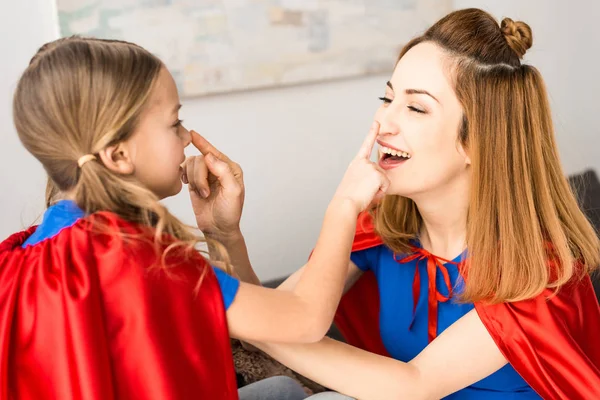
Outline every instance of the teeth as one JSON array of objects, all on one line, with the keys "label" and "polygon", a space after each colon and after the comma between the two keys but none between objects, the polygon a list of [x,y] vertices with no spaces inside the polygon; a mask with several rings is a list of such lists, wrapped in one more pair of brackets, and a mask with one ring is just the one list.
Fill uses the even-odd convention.
[{"label": "teeth", "polygon": [[408,152],[397,151],[393,149],[383,146],[381,146],[380,149],[382,153],[387,154],[394,156],[400,156],[408,159],[411,158],[410,154],[406,153]]}]

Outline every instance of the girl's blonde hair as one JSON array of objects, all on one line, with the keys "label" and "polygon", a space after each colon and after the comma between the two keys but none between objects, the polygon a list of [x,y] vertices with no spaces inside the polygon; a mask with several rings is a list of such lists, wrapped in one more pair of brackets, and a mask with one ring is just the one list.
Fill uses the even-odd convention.
[{"label": "girl's blonde hair", "polygon": [[165,66],[158,58],[139,46],[124,41],[71,37],[54,41],[43,46],[32,59],[19,82],[14,96],[13,113],[16,129],[22,143],[43,165],[49,177],[46,195],[48,207],[59,193],[70,193],[79,207],[89,214],[101,211],[111,211],[126,220],[154,228],[154,239],[158,249],[169,243],[162,260],[170,247],[187,245],[191,248],[203,240],[176,218],[159,202],[159,198],[135,179],[114,173],[97,160],[88,162],[80,168],[77,159],[88,154],[96,154],[105,147],[127,140],[134,132],[161,70]]},{"label": "girl's blonde hair", "polygon": [[[398,59],[419,43],[433,42],[448,55],[450,74],[456,94],[463,108],[463,122],[458,131],[458,141],[467,150],[472,162],[472,180],[467,227],[467,246],[469,254],[466,271],[468,275],[462,299],[468,301],[510,302],[534,297],[547,288],[557,289],[573,278],[580,278],[600,265],[600,244],[597,234],[580,209],[560,165],[546,89],[540,73],[534,67],[521,63],[521,59],[532,43],[532,32],[527,24],[504,18],[500,26],[487,12],[476,9],[466,9],[450,13],[404,47]],[[416,238],[422,226],[422,219],[414,201],[398,196],[386,196],[375,212],[376,230],[392,250],[402,253],[410,250],[410,240]],[[554,257],[553,268],[549,268],[549,257]]]}]

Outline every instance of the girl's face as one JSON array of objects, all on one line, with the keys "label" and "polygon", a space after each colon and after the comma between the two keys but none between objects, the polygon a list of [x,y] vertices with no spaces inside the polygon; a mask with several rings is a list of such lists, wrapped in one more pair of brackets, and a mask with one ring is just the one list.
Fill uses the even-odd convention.
[{"label": "girl's face", "polygon": [[440,194],[440,188],[451,188],[456,180],[466,178],[470,161],[457,139],[463,116],[462,109],[449,79],[449,63],[447,57],[437,45],[426,42],[417,45],[410,50],[400,59],[390,80],[387,85],[382,104],[376,113],[375,120],[380,123],[379,144],[379,165],[384,168],[391,182],[388,194],[399,195],[410,198],[420,197],[424,193],[433,193]]},{"label": "girl's face", "polygon": [[163,67],[145,108],[140,117],[139,123],[134,133],[126,143],[131,163],[133,164],[133,175],[144,185],[162,199],[179,193],[182,187],[180,166],[185,160],[184,148],[191,143],[190,133],[183,126],[179,117],[180,102],[178,92],[174,80],[167,69]]}]

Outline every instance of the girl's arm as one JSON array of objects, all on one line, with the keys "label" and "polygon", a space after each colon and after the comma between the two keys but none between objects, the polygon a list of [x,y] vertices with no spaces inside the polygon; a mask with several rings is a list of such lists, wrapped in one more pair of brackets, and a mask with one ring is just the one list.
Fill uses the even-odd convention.
[{"label": "girl's arm", "polygon": [[243,172],[240,166],[216,148],[194,130],[190,131],[192,145],[201,152],[200,156],[188,157],[183,166],[183,182],[188,184],[191,202],[198,228],[202,231],[207,239],[212,239],[208,247],[210,257],[212,261],[223,262],[222,252],[214,245],[214,241],[226,248],[229,263],[235,267],[235,274],[244,282],[260,285],[260,281],[253,269],[249,259],[246,243],[239,226],[245,197],[245,187],[243,177]]},{"label": "girl's arm", "polygon": [[242,282],[233,302],[227,311],[227,318],[231,335],[240,339],[286,342],[315,342],[321,339],[329,329],[343,289],[351,246],[353,240],[357,215],[355,206],[349,201],[331,203],[326,213],[321,232],[313,255],[307,264],[301,278],[293,290],[280,290],[261,287]]},{"label": "girl's arm", "polygon": [[[232,304],[226,312],[231,335],[240,339],[283,342],[315,342],[322,338],[329,328],[342,293],[348,270],[348,265],[358,214],[370,205],[374,199],[383,196],[389,183],[385,175],[369,158],[378,133],[378,126],[374,125],[359,152],[350,165],[327,210],[320,235],[311,259],[306,265],[302,275],[292,290],[275,290],[242,283]],[[217,166],[216,162],[208,165],[210,171],[226,185],[227,172],[226,163]]]},{"label": "girl's arm", "polygon": [[[356,266],[352,261],[349,261],[343,292],[345,294],[356,282],[362,275],[363,271]],[[300,280],[306,268],[306,265],[296,271],[292,274],[283,282],[278,286],[277,290],[294,290],[296,286]]]},{"label": "girl's arm", "polygon": [[[214,238],[218,244],[223,246],[227,253],[230,265],[235,267],[235,274],[241,281],[255,285],[262,285],[252,266],[249,257],[245,239],[239,229],[226,235],[216,237],[206,236],[209,238]],[[209,244],[208,248],[211,261],[226,261],[222,258],[220,250],[216,249],[214,245]]]},{"label": "girl's arm", "polygon": [[315,344],[301,344],[287,345],[268,343],[251,343],[295,371],[329,388],[361,400],[416,399],[439,399],[470,385],[488,376],[504,366],[507,362],[483,324],[474,309],[452,325],[422,351],[416,358],[406,363],[364,351],[346,344],[326,338]]}]

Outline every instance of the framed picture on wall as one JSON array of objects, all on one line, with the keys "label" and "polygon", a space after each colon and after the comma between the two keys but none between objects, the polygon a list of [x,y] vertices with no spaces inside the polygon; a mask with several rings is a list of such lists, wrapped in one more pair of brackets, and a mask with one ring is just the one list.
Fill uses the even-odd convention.
[{"label": "framed picture on wall", "polygon": [[141,45],[162,59],[174,76],[182,96],[187,97],[359,76],[392,71],[399,49],[416,33],[423,30],[451,10],[452,0],[57,0],[61,36],[79,35],[124,40]]}]

